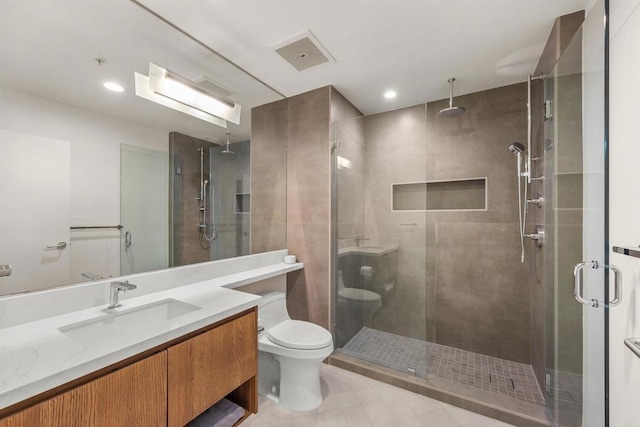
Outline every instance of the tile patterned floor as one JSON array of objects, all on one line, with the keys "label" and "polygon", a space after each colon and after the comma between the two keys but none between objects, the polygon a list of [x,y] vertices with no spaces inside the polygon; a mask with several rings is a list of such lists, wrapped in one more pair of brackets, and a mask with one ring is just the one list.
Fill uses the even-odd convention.
[{"label": "tile patterned floor", "polygon": [[436,376],[519,400],[544,406],[544,398],[536,380],[531,366],[498,358],[483,355],[455,348],[410,338],[365,327],[360,330],[339,352],[406,373],[410,368],[415,369],[417,375],[426,378]]},{"label": "tile patterned floor", "polygon": [[260,397],[258,414],[248,418],[241,426],[272,427],[422,427],[508,427],[508,424],[431,399],[336,367],[323,364],[320,371],[324,401],[320,408],[310,413],[302,413],[285,410]]}]

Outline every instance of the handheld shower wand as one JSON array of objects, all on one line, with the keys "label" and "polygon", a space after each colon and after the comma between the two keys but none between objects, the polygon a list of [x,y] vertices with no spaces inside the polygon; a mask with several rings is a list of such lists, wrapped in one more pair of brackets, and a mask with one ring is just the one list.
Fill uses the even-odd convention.
[{"label": "handheld shower wand", "polygon": [[521,263],[524,263],[525,256],[524,245],[524,235],[526,220],[526,215],[527,211],[526,207],[527,193],[527,186],[525,181],[524,192],[524,196],[525,204],[523,213],[523,204],[522,191],[521,178],[526,177],[527,172],[522,173],[522,154],[525,149],[521,143],[515,142],[509,146],[509,150],[517,157],[517,174],[518,196],[519,222],[519,230],[521,246]]}]

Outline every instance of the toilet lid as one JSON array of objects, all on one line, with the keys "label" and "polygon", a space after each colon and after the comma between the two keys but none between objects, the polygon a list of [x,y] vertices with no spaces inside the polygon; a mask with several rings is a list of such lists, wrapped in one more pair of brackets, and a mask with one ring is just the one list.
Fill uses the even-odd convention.
[{"label": "toilet lid", "polygon": [[347,299],[354,300],[362,302],[376,302],[381,300],[380,295],[375,292],[357,288],[345,288],[339,291],[339,296]]},{"label": "toilet lid", "polygon": [[323,328],[310,322],[293,320],[287,320],[271,328],[267,332],[267,336],[270,341],[274,343],[288,348],[308,350],[324,348],[332,344],[332,336],[330,332]]}]

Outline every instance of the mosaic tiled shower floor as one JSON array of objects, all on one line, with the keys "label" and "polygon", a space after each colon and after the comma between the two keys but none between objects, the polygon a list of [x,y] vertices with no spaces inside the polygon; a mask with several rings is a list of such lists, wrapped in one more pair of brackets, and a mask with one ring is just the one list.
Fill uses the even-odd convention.
[{"label": "mosaic tiled shower floor", "polygon": [[544,399],[536,380],[531,366],[429,342],[419,340],[364,327],[342,348],[338,352],[407,373],[410,368],[415,370],[417,376],[426,378],[436,376],[519,400],[544,406]]}]

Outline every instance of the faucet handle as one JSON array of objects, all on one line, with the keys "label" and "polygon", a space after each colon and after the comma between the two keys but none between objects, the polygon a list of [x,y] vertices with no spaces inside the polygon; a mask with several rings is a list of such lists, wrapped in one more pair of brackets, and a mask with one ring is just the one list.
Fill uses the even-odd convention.
[{"label": "faucet handle", "polygon": [[126,281],[121,281],[111,282],[111,286],[121,291],[125,292],[131,290],[133,290],[137,288],[137,286],[133,284],[130,284],[128,280],[124,280]]}]

